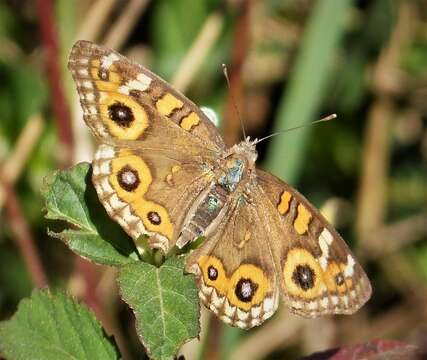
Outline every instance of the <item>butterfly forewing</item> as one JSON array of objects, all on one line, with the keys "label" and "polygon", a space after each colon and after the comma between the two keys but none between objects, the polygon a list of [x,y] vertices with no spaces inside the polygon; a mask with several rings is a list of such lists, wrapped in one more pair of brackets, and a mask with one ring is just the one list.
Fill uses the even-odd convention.
[{"label": "butterfly forewing", "polygon": [[[156,139],[167,131],[167,136],[171,141],[176,137],[185,137],[188,141],[205,148],[216,150],[224,148],[223,142],[215,127],[205,114],[188,99],[141,65],[132,62],[115,51],[97,45],[87,41],[78,41],[73,47],[70,56],[68,65],[76,83],[84,113],[85,120],[96,136],[103,138],[112,138],[120,140],[148,140],[151,134]],[[172,126],[165,127],[165,120],[169,121]]]}]

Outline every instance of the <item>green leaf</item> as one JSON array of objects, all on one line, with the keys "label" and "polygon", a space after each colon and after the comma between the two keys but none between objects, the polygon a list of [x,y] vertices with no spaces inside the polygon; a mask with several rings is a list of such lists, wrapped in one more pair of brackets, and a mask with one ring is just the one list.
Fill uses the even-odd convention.
[{"label": "green leaf", "polygon": [[45,218],[56,220],[63,220],[71,224],[74,228],[64,230],[59,233],[50,231],[49,234],[62,240],[74,251],[81,256],[98,263],[117,266],[138,258],[133,243],[116,222],[111,220],[99,201],[91,181],[91,169],[88,163],[80,163],[69,170],[56,172],[52,180],[43,193],[46,200],[47,213]]},{"label": "green leaf", "polygon": [[127,302],[134,312],[137,320],[137,332],[149,355],[154,359],[172,359],[183,343],[197,336],[199,332],[199,302],[195,282],[192,275],[184,275],[184,257],[171,257],[159,268],[147,263],[135,262],[124,265],[120,273],[119,282],[123,299]]},{"label": "green leaf", "polygon": [[48,360],[75,359],[118,359],[119,355],[113,341],[108,338],[92,313],[86,307],[75,302],[69,297],[64,294],[51,295],[48,290],[34,291],[30,299],[25,299],[20,302],[18,310],[10,320],[0,323],[0,352],[9,360],[22,359],[44,359]]}]

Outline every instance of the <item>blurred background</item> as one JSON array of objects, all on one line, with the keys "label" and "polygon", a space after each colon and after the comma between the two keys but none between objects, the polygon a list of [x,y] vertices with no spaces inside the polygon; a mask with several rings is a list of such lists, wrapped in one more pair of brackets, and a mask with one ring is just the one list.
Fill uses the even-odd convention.
[{"label": "blurred background", "polygon": [[[91,161],[94,148],[93,139],[83,121],[74,86],[66,66],[68,54],[75,39],[87,39],[115,49],[157,73],[199,105],[213,108],[220,118],[219,128],[229,145],[242,138],[234,101],[250,137],[262,137],[279,130],[308,123],[332,113],[338,113],[338,120],[286,133],[259,144],[259,166],[273,172],[302,192],[337,228],[352,248],[368,273],[373,286],[373,297],[357,314],[308,320],[289,314],[284,306],[260,328],[247,332],[225,326],[202,311],[202,337],[185,345],[181,352],[189,359],[290,359],[333,347],[364,342],[376,338],[401,340],[414,344],[427,344],[427,220],[426,216],[427,100],[427,2],[419,0],[246,0],[71,0],[1,0],[0,10],[0,319],[7,319],[13,314],[20,299],[29,296],[33,288],[49,285],[53,289],[65,289],[91,307],[109,334],[113,334],[125,359],[141,358],[144,353],[135,333],[133,315],[118,297],[114,269],[90,264],[74,255],[65,245],[47,235],[48,222],[43,219],[43,202],[40,191],[47,176],[81,161]],[[229,90],[220,66],[227,63],[231,86]]]}]

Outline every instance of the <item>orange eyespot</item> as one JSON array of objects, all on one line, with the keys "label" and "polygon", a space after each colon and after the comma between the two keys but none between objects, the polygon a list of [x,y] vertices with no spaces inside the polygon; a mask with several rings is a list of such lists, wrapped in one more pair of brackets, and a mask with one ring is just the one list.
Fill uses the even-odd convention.
[{"label": "orange eyespot", "polygon": [[228,285],[228,279],[225,272],[222,262],[217,258],[213,256],[209,256],[205,255],[198,260],[198,264],[201,269],[204,281],[207,286],[214,287],[220,295],[225,295]]},{"label": "orange eyespot", "polygon": [[233,274],[230,279],[229,285],[227,293],[227,297],[230,303],[246,311],[248,311],[253,306],[262,302],[266,296],[271,290],[271,283],[263,271],[257,266],[250,264],[243,264],[238,267]]},{"label": "orange eyespot", "polygon": [[302,248],[294,248],[289,251],[285,260],[283,270],[285,286],[290,295],[307,299],[312,299],[320,295],[322,291],[321,285],[323,281],[322,272],[319,263],[310,252]]},{"label": "orange eyespot", "polygon": [[339,264],[335,262],[331,262],[328,266],[324,272],[324,277],[326,285],[329,291],[334,292],[345,293],[347,290],[352,288],[353,283],[351,278],[346,278],[344,274],[345,266],[344,262]]}]

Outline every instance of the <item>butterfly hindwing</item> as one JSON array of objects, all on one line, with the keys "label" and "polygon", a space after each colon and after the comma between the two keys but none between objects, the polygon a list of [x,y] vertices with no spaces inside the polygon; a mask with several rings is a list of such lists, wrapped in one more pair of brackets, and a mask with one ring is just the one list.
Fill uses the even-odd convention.
[{"label": "butterfly hindwing", "polygon": [[93,175],[92,179],[100,200],[111,217],[122,225],[124,230],[136,241],[141,235],[150,235],[149,244],[154,248],[160,248],[166,253],[175,244],[186,213],[196,198],[206,187],[209,179],[203,172],[197,162],[190,161],[176,152],[159,151],[155,153],[122,147],[116,147],[104,144],[98,147],[93,164]]},{"label": "butterfly hindwing", "polygon": [[271,242],[280,260],[278,265],[281,269],[283,297],[292,311],[300,315],[311,317],[327,314],[351,314],[358,310],[369,298],[371,294],[371,288],[368,278],[339,234],[309,202],[293,188],[271,174],[258,170],[258,183],[262,190],[261,198],[263,202],[269,202],[269,206],[275,210],[275,215],[270,221],[278,221],[278,230],[273,232]]},{"label": "butterfly hindwing", "polygon": [[210,309],[225,323],[245,329],[257,326],[273,315],[277,308],[279,300],[279,279],[278,274],[269,244],[265,239],[265,227],[258,215],[256,206],[237,200],[227,205],[223,219],[218,226],[199,248],[192,253],[187,261],[186,270],[196,275],[200,298],[206,307]]}]

